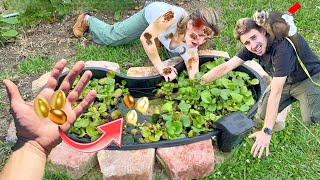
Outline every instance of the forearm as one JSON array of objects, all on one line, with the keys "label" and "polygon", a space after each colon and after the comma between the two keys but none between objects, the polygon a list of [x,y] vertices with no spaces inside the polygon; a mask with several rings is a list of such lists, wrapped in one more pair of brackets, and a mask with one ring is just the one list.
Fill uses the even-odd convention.
[{"label": "forearm", "polygon": [[41,179],[43,178],[46,161],[46,155],[45,153],[29,143],[28,142],[24,142],[18,141],[15,147],[16,149],[14,150],[0,174],[0,179],[12,180],[21,179],[32,180]]},{"label": "forearm", "polygon": [[268,127],[272,129],[274,127],[275,121],[277,117],[279,105],[280,100],[281,96],[281,93],[273,93],[271,92],[269,97],[268,100],[266,112],[264,123],[264,127]]},{"label": "forearm", "polygon": [[235,68],[244,63],[244,61],[238,57],[236,56],[234,56],[228,61],[210,70],[210,71],[203,75],[200,82],[202,83],[200,84],[205,84],[213,81],[223,76],[234,69]]},{"label": "forearm", "polygon": [[222,64],[212,69],[201,77],[201,81],[200,79],[201,84],[205,84],[213,81],[217,79],[218,79],[223,76],[227,73],[226,70],[225,64]]},{"label": "forearm", "polygon": [[198,54],[197,56],[190,59],[185,63],[187,68],[189,78],[192,79],[194,78],[196,73],[199,72],[199,59]]},{"label": "forearm", "polygon": [[150,40],[150,44],[147,44],[142,38],[142,44],[146,53],[148,57],[152,63],[156,68],[158,71],[162,68],[163,64],[160,58],[157,48],[155,44],[154,39],[152,39]]}]

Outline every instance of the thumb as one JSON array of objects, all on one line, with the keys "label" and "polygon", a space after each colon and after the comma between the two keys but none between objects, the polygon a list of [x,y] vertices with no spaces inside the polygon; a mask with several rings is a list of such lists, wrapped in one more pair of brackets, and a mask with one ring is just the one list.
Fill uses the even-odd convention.
[{"label": "thumb", "polygon": [[250,135],[247,137],[250,138],[256,137],[256,133],[254,133]]},{"label": "thumb", "polygon": [[9,97],[10,103],[11,105],[14,102],[22,101],[22,99],[20,95],[20,93],[17,86],[11,81],[9,80],[3,80],[3,82],[6,87],[7,92]]}]

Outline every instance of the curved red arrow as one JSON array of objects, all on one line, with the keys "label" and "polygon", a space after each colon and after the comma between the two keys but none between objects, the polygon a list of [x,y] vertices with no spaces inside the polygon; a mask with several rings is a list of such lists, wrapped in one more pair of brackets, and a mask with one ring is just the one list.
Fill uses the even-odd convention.
[{"label": "curved red arrow", "polygon": [[100,138],[93,142],[89,143],[80,143],[76,142],[71,139],[62,131],[60,127],[59,128],[59,133],[63,141],[71,147],[76,150],[83,152],[96,152],[106,148],[106,147],[110,145],[112,141],[120,147],[122,146],[122,139],[123,121],[123,117],[108,123],[97,126],[96,127],[102,134]]}]

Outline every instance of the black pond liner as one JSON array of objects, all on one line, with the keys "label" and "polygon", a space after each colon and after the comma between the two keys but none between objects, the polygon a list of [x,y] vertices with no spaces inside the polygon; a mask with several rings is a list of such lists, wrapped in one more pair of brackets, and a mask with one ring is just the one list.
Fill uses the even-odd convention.
[{"label": "black pond liner", "polygon": [[[139,98],[143,96],[147,96],[150,99],[154,98],[153,90],[159,88],[157,85],[158,84],[165,79],[160,75],[156,75],[144,77],[130,77],[120,73],[116,73],[115,78],[115,82],[120,82],[125,79],[127,82],[126,86],[129,90],[131,95],[136,98]],[[147,143],[123,144],[121,148],[115,144],[111,144],[105,149],[114,150],[126,150],[141,149],[150,148],[169,147],[187,144],[204,140],[212,138],[222,132],[219,130],[215,130],[204,134],[189,138],[188,137],[180,139],[172,140],[162,140],[157,142]],[[260,81],[258,85],[251,86],[247,87],[252,91],[253,97],[255,100],[255,104],[251,107],[246,116],[251,119],[257,111],[258,107],[258,101],[262,95],[265,89],[265,85],[263,80],[259,74],[245,65],[242,65],[233,70],[244,72],[248,74],[252,78],[256,78]],[[82,71],[81,76],[86,70],[90,70],[94,76],[91,78],[97,78],[99,79],[105,77],[107,72],[110,71],[109,69],[96,67],[87,67]],[[90,138],[79,138],[72,134],[68,132],[68,137],[77,142],[86,143],[90,142]],[[209,61],[213,61],[218,56],[208,55],[200,56],[200,66],[204,63]],[[183,61],[174,66],[178,72],[178,73],[186,69],[184,62]],[[58,87],[69,72],[63,72],[59,79]],[[42,87],[41,91],[45,87]],[[138,112],[137,113],[141,115],[142,115]]]}]

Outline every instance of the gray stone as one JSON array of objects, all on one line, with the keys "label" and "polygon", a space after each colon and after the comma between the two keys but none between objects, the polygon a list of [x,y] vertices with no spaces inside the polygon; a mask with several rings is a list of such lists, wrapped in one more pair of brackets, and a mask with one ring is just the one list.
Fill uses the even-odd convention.
[{"label": "gray stone", "polygon": [[214,168],[214,152],[211,139],[202,141],[186,145],[164,148],[158,148],[156,152],[163,162],[169,171],[172,179],[181,179],[200,178],[205,177],[211,174]]},{"label": "gray stone", "polygon": [[229,58],[231,57],[229,56],[228,52],[221,51],[215,50],[209,50],[205,49],[207,50],[199,50],[198,53],[200,55],[212,55],[220,57]]},{"label": "gray stone", "polygon": [[106,68],[112,70],[116,72],[120,72],[120,68],[118,64],[113,62],[103,61],[86,61],[85,63],[85,67],[97,67]]},{"label": "gray stone", "polygon": [[257,72],[262,78],[266,85],[267,86],[269,85],[271,81],[271,77],[264,71],[260,64],[253,60],[249,61],[246,61],[244,64],[248,66],[250,68]]},{"label": "gray stone", "polygon": [[115,179],[128,180],[137,179],[150,180],[153,178],[153,174],[155,161],[155,149],[151,148],[149,149],[119,151],[121,150],[103,150],[98,152],[98,159],[101,171],[102,171],[104,179]]},{"label": "gray stone", "polygon": [[[143,77],[155,75],[159,74],[153,65],[149,67],[132,67],[127,70],[127,76],[136,77]],[[164,66],[174,66],[180,62],[181,62],[184,60],[180,57],[176,57],[169,59],[163,62],[164,64]]]},{"label": "gray stone", "polygon": [[7,131],[6,142],[8,144],[11,146],[13,146],[17,141],[16,129],[14,121],[11,121],[10,125],[9,126]]},{"label": "gray stone", "polygon": [[96,152],[90,153],[84,153],[73,149],[63,142],[60,143],[60,144],[53,149],[50,153],[48,157],[48,161],[50,161],[53,166],[48,168],[52,171],[54,167],[55,168],[62,172],[66,170],[68,174],[69,175],[74,179],[78,179],[82,177],[84,175],[97,164],[97,154]]}]

